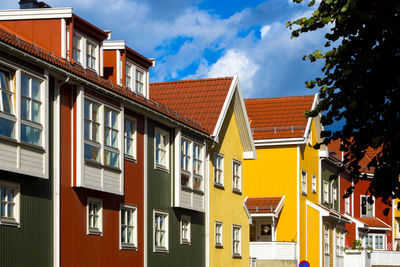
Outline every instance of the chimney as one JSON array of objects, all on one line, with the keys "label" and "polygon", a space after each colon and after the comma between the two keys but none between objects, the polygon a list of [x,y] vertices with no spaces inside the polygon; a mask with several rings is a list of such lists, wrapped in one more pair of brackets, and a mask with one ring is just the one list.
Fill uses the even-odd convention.
[{"label": "chimney", "polygon": [[26,9],[43,8],[49,8],[51,7],[47,4],[43,2],[39,2],[36,0],[21,0],[19,1],[20,9]]}]

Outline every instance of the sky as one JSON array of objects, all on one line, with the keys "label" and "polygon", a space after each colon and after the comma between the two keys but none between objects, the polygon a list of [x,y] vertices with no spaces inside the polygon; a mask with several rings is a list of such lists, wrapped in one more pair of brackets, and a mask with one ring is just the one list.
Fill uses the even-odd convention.
[{"label": "sky", "polygon": [[[290,30],[284,25],[288,21],[309,15],[313,12],[305,3],[297,4],[289,0],[153,0],[43,0],[52,7],[72,7],[74,13],[104,30],[112,30],[112,40],[125,40],[130,47],[145,56],[156,60],[156,65],[150,71],[150,82],[229,76],[238,75],[244,98],[258,98],[313,94],[317,93],[317,89],[311,90],[305,88],[305,81],[321,76],[322,62],[312,63],[302,60],[302,56],[322,47],[324,43],[324,32],[307,33],[299,38],[290,39]],[[17,0],[1,0],[3,9],[19,9]]]}]

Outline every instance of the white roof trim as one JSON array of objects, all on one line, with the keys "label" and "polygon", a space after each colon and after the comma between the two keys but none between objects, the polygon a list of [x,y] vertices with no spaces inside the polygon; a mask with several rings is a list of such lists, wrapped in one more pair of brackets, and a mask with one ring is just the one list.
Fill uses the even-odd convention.
[{"label": "white roof trim", "polygon": [[276,217],[274,213],[254,213],[250,215],[253,217]]},{"label": "white roof trim", "polygon": [[67,7],[65,8],[47,8],[27,9],[5,10],[0,10],[0,20],[20,20],[41,19],[51,19],[72,18],[72,7]]},{"label": "white roof trim", "polygon": [[306,204],[312,208],[316,210],[320,213],[321,216],[329,216],[329,212],[321,207],[320,208],[317,204],[310,202],[312,201],[306,200]]},{"label": "white roof trim", "polygon": [[306,140],[302,137],[298,138],[294,138],[268,139],[264,139],[254,140],[255,145],[256,147],[263,146],[285,145],[295,145],[304,144],[304,140]]},{"label": "white roof trim", "polygon": [[285,200],[285,194],[281,199],[276,209],[275,210],[275,217],[278,218],[281,211],[283,207]]},{"label": "white roof trim", "polygon": [[251,225],[253,223],[252,220],[252,216],[250,214],[248,209],[246,205],[246,202],[248,198],[248,196],[246,196],[245,200],[244,198],[243,206],[249,219],[249,224]]},{"label": "white roof trim", "polygon": [[365,226],[365,224],[358,220],[353,217],[350,216],[346,214],[342,216],[346,218],[349,220],[354,223],[355,223],[357,228],[364,228]]},{"label": "white roof trim", "polygon": [[[313,119],[314,118],[310,117],[309,116],[306,129],[304,133],[304,142],[308,141],[307,140],[308,135],[311,127],[311,124]],[[316,106],[318,103],[318,94],[316,93],[314,97],[314,99],[311,110],[314,110]]]},{"label": "white roof trim", "polygon": [[118,40],[109,41],[111,40],[106,40],[104,41],[103,42],[103,50],[112,50],[125,49],[125,41],[121,40],[117,41]]}]

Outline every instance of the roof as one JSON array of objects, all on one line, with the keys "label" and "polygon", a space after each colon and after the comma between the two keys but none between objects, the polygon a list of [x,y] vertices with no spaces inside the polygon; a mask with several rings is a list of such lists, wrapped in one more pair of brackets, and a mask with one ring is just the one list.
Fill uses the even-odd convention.
[{"label": "roof", "polygon": [[253,134],[253,140],[270,139],[293,138],[299,138],[304,136],[307,126],[308,120],[305,116],[305,111],[311,111],[314,101],[315,95],[308,95],[304,96],[277,97],[271,98],[247,99],[245,101],[246,108]]},{"label": "roof", "polygon": [[30,42],[21,39],[2,28],[0,28],[0,42],[17,49],[53,65],[54,66],[80,78],[99,86],[128,100],[130,100],[154,111],[156,111],[174,120],[184,124],[197,130],[204,133],[207,133],[205,129],[201,127],[199,123],[189,119],[185,116],[151,99],[148,99],[140,95],[133,92],[125,87],[118,86],[110,81],[105,79],[94,72],[85,69],[81,66],[68,61],[65,59],[56,55],[51,51],[41,48]]},{"label": "roof", "polygon": [[150,85],[150,97],[177,111],[179,113],[184,114],[191,119],[199,122],[206,129],[209,134],[213,134],[215,128],[229,90],[233,81],[233,77],[225,77],[223,78],[200,79],[152,83]]},{"label": "roof", "polygon": [[377,218],[372,218],[360,217],[356,218],[356,219],[363,223],[367,228],[380,228],[391,229],[390,225],[387,224],[381,220]]},{"label": "roof", "polygon": [[253,198],[249,197],[246,201],[246,205],[248,209],[250,214],[263,214],[268,213],[275,214],[275,213],[278,209],[279,205],[284,197],[261,197]]}]

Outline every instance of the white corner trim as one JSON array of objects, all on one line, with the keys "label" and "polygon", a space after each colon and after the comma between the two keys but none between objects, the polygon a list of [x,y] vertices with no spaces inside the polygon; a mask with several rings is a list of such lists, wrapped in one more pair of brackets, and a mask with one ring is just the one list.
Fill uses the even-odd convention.
[{"label": "white corner trim", "polygon": [[104,42],[103,40],[103,50],[114,50],[125,49],[126,44],[125,41],[121,40],[117,40],[113,41],[109,40],[105,40]]},{"label": "white corner trim", "polygon": [[329,212],[328,211],[324,209],[312,202],[308,200],[306,200],[306,202],[307,206],[308,206],[316,210],[320,213],[321,216],[329,216]]},{"label": "white corner trim", "polygon": [[47,8],[27,9],[5,10],[0,10],[0,20],[19,20],[40,19],[51,19],[72,18],[72,10],[71,6],[66,8]]},{"label": "white corner trim", "polygon": [[297,229],[296,242],[297,242],[296,251],[297,263],[301,262],[300,261],[300,147],[298,144],[297,149],[297,172],[296,179],[297,179],[296,183],[297,185],[296,192],[297,198],[296,196],[297,208],[297,217],[296,215],[297,221],[297,226],[296,224]]},{"label": "white corner trim", "polygon": [[249,219],[249,223],[251,226],[252,222],[252,216],[250,214],[246,205],[246,202],[248,198],[248,197],[247,195],[243,202],[243,206]]},{"label": "white corner trim", "polygon": [[[311,124],[313,119],[314,118],[310,117],[309,116],[306,129],[304,133],[304,142],[307,142],[307,138],[311,127]],[[316,93],[314,97],[314,99],[311,110],[314,110],[316,106],[318,103],[318,94]]]}]

